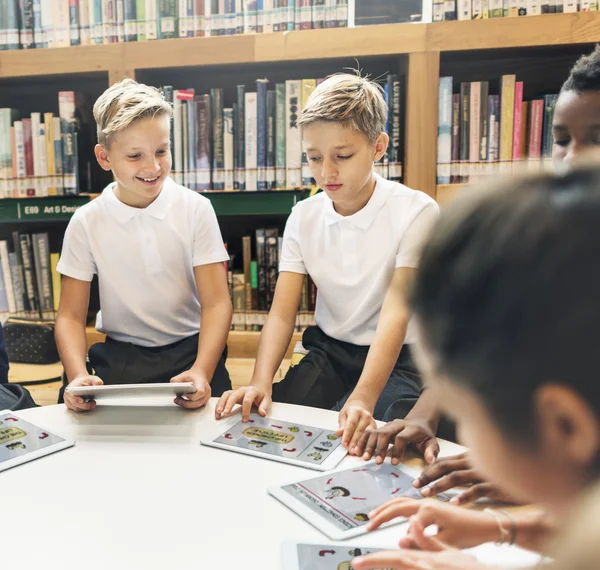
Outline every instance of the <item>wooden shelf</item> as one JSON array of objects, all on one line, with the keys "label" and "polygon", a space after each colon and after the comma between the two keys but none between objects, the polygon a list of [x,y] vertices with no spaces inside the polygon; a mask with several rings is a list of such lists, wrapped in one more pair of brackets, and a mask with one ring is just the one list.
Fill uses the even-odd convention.
[{"label": "wooden shelf", "polygon": [[[260,334],[259,332],[243,331],[230,331],[228,339],[228,357],[233,359],[242,358],[254,359],[257,353]],[[88,350],[95,343],[104,341],[105,335],[99,332],[93,327],[88,326],[86,329],[87,345]],[[301,340],[303,333],[294,333],[292,340],[284,358],[288,359],[291,358],[294,347],[297,341]]]},{"label": "wooden shelf", "polygon": [[466,21],[457,21],[428,24],[392,24],[333,29],[298,31],[266,34],[177,39],[58,48],[6,51],[0,52],[0,78],[52,75],[98,72],[107,72],[114,78],[134,75],[135,69],[151,69],[328,59],[335,58],[381,56],[428,52],[436,52],[589,43],[600,41],[600,12],[576,13]]}]

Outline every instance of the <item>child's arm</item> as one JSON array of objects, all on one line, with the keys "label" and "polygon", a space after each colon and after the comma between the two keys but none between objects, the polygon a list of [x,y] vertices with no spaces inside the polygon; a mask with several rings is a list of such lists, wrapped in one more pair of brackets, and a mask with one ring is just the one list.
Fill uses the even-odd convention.
[{"label": "child's arm", "polygon": [[272,385],[274,377],[282,361],[291,340],[295,327],[296,317],[305,278],[305,274],[282,271],[278,277],[272,305],[265,324],[261,333],[255,366],[252,379],[250,385],[224,394],[217,404],[215,412],[216,418],[228,415],[238,402],[242,405],[242,420],[247,422],[253,404],[258,406],[259,412],[264,418],[271,404]]},{"label": "child's arm", "polygon": [[[60,303],[55,326],[55,338],[58,350],[69,385],[101,385],[103,380],[89,374],[86,367],[86,357],[87,345],[85,328],[90,294],[90,282],[64,276],[62,278]],[[86,402],[81,398],[72,396],[66,391],[64,397],[66,406],[73,411],[84,411],[94,409],[96,405],[94,401]]]},{"label": "child's arm", "polygon": [[206,404],[211,395],[210,383],[217,365],[224,351],[231,325],[232,313],[232,306],[223,262],[218,262],[194,267],[195,280],[202,311],[197,358],[191,369],[172,378],[170,382],[194,382],[197,392],[176,398],[175,402],[179,405],[186,408],[198,408]]},{"label": "child's arm", "polygon": [[362,373],[355,388],[341,411],[339,416],[340,434],[343,434],[343,444],[352,452],[363,434],[368,428],[375,425],[372,414],[376,403],[391,374],[405,339],[410,313],[405,301],[408,288],[414,276],[415,270],[407,267],[396,268],[383,303],[374,339],[368,353]]}]

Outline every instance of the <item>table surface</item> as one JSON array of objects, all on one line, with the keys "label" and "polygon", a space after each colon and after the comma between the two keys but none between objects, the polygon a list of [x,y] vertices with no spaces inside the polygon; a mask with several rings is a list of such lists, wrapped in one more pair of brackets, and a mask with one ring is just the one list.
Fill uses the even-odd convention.
[{"label": "table surface", "polygon": [[[99,405],[92,413],[74,414],[62,406],[50,406],[17,412],[21,417],[77,442],[74,447],[0,473],[0,512],[3,518],[0,552],[1,566],[23,569],[131,569],[280,570],[280,544],[287,539],[328,544],[329,539],[266,492],[266,487],[313,475],[316,471],[199,445],[200,434],[214,428],[215,398],[202,410],[186,411],[167,401],[128,401],[128,405]],[[273,418],[331,429],[337,429],[337,412],[276,403],[269,414]],[[513,567],[532,563],[532,557],[521,550],[486,546],[479,548],[480,558]],[[405,523],[349,540],[349,545],[393,547],[406,531]],[[442,454],[451,455],[460,451],[461,447],[442,441]],[[361,459],[346,457],[340,467],[349,467],[361,463]]]}]

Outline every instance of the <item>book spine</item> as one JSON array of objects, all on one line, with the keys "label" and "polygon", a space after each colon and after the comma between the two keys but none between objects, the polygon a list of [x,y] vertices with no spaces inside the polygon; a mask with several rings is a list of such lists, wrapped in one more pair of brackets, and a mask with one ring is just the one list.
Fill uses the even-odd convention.
[{"label": "book spine", "polygon": [[267,189],[271,190],[275,188],[275,140],[276,136],[275,132],[276,112],[276,93],[273,89],[267,92],[267,142],[266,165],[266,177]]},{"label": "book spine", "polygon": [[158,39],[166,39],[178,37],[177,14],[177,9],[176,0],[159,0],[159,20]]},{"label": "book spine", "polygon": [[501,172],[505,172],[509,171],[512,160],[512,148],[513,136],[514,114],[515,86],[516,79],[514,75],[506,75],[502,77],[501,92],[501,108],[500,131],[500,166]]},{"label": "book spine", "polygon": [[195,0],[194,13],[194,37],[205,37],[205,0]]},{"label": "book spine", "polygon": [[554,111],[558,96],[554,94],[549,94],[544,96],[544,110],[543,127],[542,150],[542,158],[544,162],[550,163],[552,156],[553,140],[552,127]]},{"label": "book spine", "polygon": [[33,147],[32,125],[30,120],[32,119],[22,118],[23,132],[23,142],[25,158],[25,188],[27,197],[32,197],[36,195],[34,166]]},{"label": "book spine", "polygon": [[25,289],[28,301],[29,309],[29,315],[33,317],[37,317],[41,316],[37,287],[37,281],[33,264],[33,258],[31,244],[31,237],[27,234],[19,234],[19,240],[25,285]]},{"label": "book spine", "polygon": [[233,108],[225,108],[223,111],[224,139],[224,163],[225,179],[224,186],[225,190],[234,190],[234,127]]},{"label": "book spine", "polygon": [[116,41],[121,44],[124,40],[125,32],[125,6],[124,4],[125,0],[116,0],[115,13],[116,14],[114,27],[116,31]]},{"label": "book spine", "polygon": [[124,0],[123,14],[124,28],[123,38],[125,42],[133,42],[138,41],[138,35],[137,30],[138,26],[137,15],[137,0]]},{"label": "book spine", "polygon": [[544,100],[536,99],[531,102],[528,153],[530,161],[534,161],[539,162],[541,158],[542,129],[543,125],[544,105]]},{"label": "book spine", "polygon": [[472,82],[470,88],[469,117],[469,179],[476,177],[479,173],[480,137],[481,91],[481,82]]},{"label": "book spine", "polygon": [[53,306],[55,314],[58,310],[60,301],[61,287],[61,276],[57,269],[59,258],[59,253],[51,253],[50,258],[52,278],[53,300]]},{"label": "book spine", "polygon": [[223,129],[223,88],[211,88],[211,111],[212,125],[213,147],[213,190],[224,190],[224,152]]},{"label": "book spine", "polygon": [[286,87],[285,83],[278,83],[276,86],[276,108],[275,131],[276,140],[275,149],[275,187],[278,189],[286,189],[286,117],[285,113],[286,105]]},{"label": "book spine", "polygon": [[34,9],[33,0],[19,0],[20,23],[19,36],[19,42],[21,49],[29,49],[34,47]]},{"label": "book spine", "polygon": [[397,182],[401,182],[403,174],[402,169],[403,164],[402,143],[402,127],[401,122],[402,112],[402,86],[399,77],[392,73],[392,88],[391,97],[392,105],[391,138],[391,143],[393,150],[393,157],[390,162],[390,180]]},{"label": "book spine", "polygon": [[197,139],[197,128],[196,107],[195,96],[186,101],[187,113],[188,133],[187,140],[188,144],[187,153],[188,157],[189,185],[188,187],[193,190],[198,190],[197,183],[198,174],[196,157]]},{"label": "book spine", "polygon": [[266,172],[267,164],[267,91],[268,80],[257,80],[256,83],[257,127],[257,139],[256,143],[257,149],[257,190],[267,190],[267,176]]},{"label": "book spine", "polygon": [[52,127],[54,146],[55,169],[56,173],[55,178],[56,189],[59,196],[64,195],[64,175],[63,158],[63,149],[61,125],[61,119],[58,117],[53,117],[52,122]]},{"label": "book spine", "polygon": [[257,4],[256,0],[244,0],[244,34],[253,34],[257,32],[257,13],[256,15]]},{"label": "book spine", "polygon": [[41,48],[45,47],[44,42],[43,30],[42,25],[42,21],[41,4],[42,0],[33,0],[32,7],[33,31],[33,47],[37,48]]},{"label": "book spine", "polygon": [[266,255],[266,238],[264,229],[257,229],[255,233],[258,280],[258,310],[263,311],[268,310],[267,297],[267,278]]},{"label": "book spine", "polygon": [[39,112],[31,113],[31,145],[32,153],[33,175],[33,181],[32,186],[34,190],[34,195],[39,196],[43,196],[41,185],[42,172],[39,139],[39,135],[41,119],[41,115]]},{"label": "book spine", "polygon": [[[301,182],[303,187],[309,187],[314,184],[307,154],[302,151],[301,158]],[[303,79],[301,86],[302,91],[301,108],[305,108],[311,95],[316,88],[316,79]]]},{"label": "book spine", "polygon": [[14,121],[15,147],[15,151],[13,155],[16,159],[14,162],[15,167],[15,177],[17,180],[17,197],[27,197],[26,170],[25,148],[23,122],[21,121]]},{"label": "book spine", "polygon": [[489,126],[489,82],[483,81],[481,82],[480,97],[480,133],[479,156],[479,162],[480,174],[489,174],[488,169],[488,158],[487,154],[488,150]]},{"label": "book spine", "polygon": [[156,0],[146,0],[146,34],[147,40],[154,40],[158,38],[158,17]]},{"label": "book spine", "polygon": [[8,254],[9,260],[9,265],[11,278],[15,299],[16,314],[20,316],[26,316],[28,307],[26,307],[25,300],[26,297],[25,292],[24,278],[22,272],[22,267],[19,263],[19,254],[15,252],[11,252]]},{"label": "book spine", "polygon": [[513,130],[512,153],[513,166],[523,158],[520,152],[521,148],[522,126],[523,125],[522,118],[523,88],[523,81],[519,81],[515,83],[515,88]]},{"label": "book spine", "polygon": [[5,45],[7,50],[18,50],[20,47],[19,20],[19,6],[16,0],[4,0],[5,6],[5,19],[6,25],[4,30],[5,34]]},{"label": "book spine", "polygon": [[212,185],[211,174],[211,155],[210,151],[211,131],[210,95],[202,95],[197,98],[196,104],[197,126],[198,131],[196,156],[197,172],[198,174],[196,187],[200,190],[210,190]]},{"label": "book spine", "polygon": [[450,184],[450,169],[452,146],[452,77],[441,77],[439,84],[438,113],[438,133],[437,150],[438,154],[437,169],[437,184]]},{"label": "book spine", "polygon": [[267,310],[272,306],[278,273],[278,229],[265,229],[266,245],[266,266],[267,274],[266,292]]},{"label": "book spine", "polygon": [[63,166],[63,177],[64,191],[65,195],[73,195],[77,194],[77,171],[78,171],[76,159],[76,139],[75,108],[74,92],[70,91],[61,91],[59,94],[59,112],[61,127],[61,134],[63,146],[62,154]]},{"label": "book spine", "polygon": [[245,92],[245,163],[246,167],[245,172],[245,189],[252,191],[257,190],[257,99],[257,94],[253,92]]},{"label": "book spine", "polygon": [[81,44],[80,36],[79,23],[79,15],[80,9],[79,4],[79,0],[69,0],[69,7],[68,11],[69,23],[69,37],[71,46],[76,46]]},{"label": "book spine", "polygon": [[499,164],[500,136],[500,96],[496,95],[490,95],[488,104],[489,108],[489,121],[488,161],[490,164],[490,173],[494,174],[497,172]]},{"label": "book spine", "polygon": [[55,154],[54,147],[53,118],[52,113],[44,113],[45,137],[45,143],[47,164],[48,186],[48,195],[53,196],[57,195],[56,180]]},{"label": "book spine", "polygon": [[49,195],[48,166],[47,162],[45,126],[42,122],[39,126],[37,137],[38,141],[37,145],[39,156],[39,168],[40,174],[39,183],[40,195],[46,197]]},{"label": "book spine", "polygon": [[136,0],[135,13],[135,25],[136,35],[137,41],[147,41],[147,31],[146,8],[146,0]]},{"label": "book spine", "polygon": [[286,177],[288,188],[292,189],[301,187],[302,183],[301,176],[302,150],[301,136],[300,131],[297,125],[298,116],[301,111],[301,81],[297,80],[286,80],[286,87]]},{"label": "book spine", "polygon": [[236,113],[235,138],[236,136],[235,155],[235,181],[237,190],[246,190],[245,179],[245,168],[246,170],[245,156],[245,85],[237,85]]},{"label": "book spine", "polygon": [[461,98],[460,121],[460,182],[467,182],[469,175],[469,163],[470,151],[469,147],[470,137],[470,111],[469,107],[470,101],[470,83],[462,83],[461,84]]}]

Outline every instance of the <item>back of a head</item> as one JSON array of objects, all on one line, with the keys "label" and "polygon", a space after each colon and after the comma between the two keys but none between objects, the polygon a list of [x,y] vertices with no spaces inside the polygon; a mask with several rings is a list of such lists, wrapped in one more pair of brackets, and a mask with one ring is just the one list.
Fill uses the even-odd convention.
[{"label": "back of a head", "polygon": [[108,146],[112,136],[128,127],[137,120],[163,115],[172,116],[173,112],[171,107],[159,90],[153,87],[138,83],[132,79],[125,79],[108,88],[98,99],[94,105],[93,112],[97,125],[98,144]]},{"label": "back of a head", "polygon": [[332,75],[317,87],[310,96],[297,123],[300,128],[319,121],[334,121],[353,128],[362,133],[373,143],[377,137],[386,130],[387,114],[388,109],[383,94],[381,86],[365,77],[361,77],[358,72],[355,74],[343,73]]},{"label": "back of a head", "polygon": [[507,436],[523,440],[534,433],[533,395],[538,387],[549,382],[563,383],[580,393],[600,416],[600,384],[596,378],[600,365],[599,335],[600,327],[600,170],[590,168],[575,170],[562,175],[546,174],[514,180],[506,179],[493,188],[472,190],[444,211],[424,250],[413,291],[412,304],[421,328],[424,342],[433,354],[438,371],[476,392]]}]

